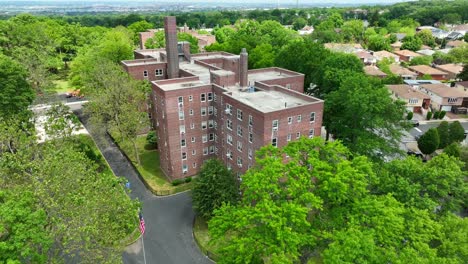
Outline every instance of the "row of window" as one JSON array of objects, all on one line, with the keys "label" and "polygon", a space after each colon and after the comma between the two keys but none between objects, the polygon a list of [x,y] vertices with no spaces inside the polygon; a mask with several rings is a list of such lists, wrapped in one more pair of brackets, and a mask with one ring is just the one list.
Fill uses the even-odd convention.
[{"label": "row of window", "polygon": [[[227,152],[227,157],[229,160],[233,160],[233,155],[232,151],[228,149]],[[238,156],[237,159],[237,165],[240,167],[242,167],[243,163],[242,157]],[[252,149],[247,150],[249,151],[248,157],[251,161],[252,157]]]},{"label": "row of window", "polygon": [[[201,93],[200,96],[200,100],[201,102],[212,101],[216,101],[216,94],[214,94],[211,92],[207,93]],[[184,99],[183,96],[179,96],[178,98],[178,102],[182,104]],[[188,98],[189,102],[192,102],[193,100],[193,95],[189,95]]]},{"label": "row of window", "polygon": [[[206,134],[202,135],[202,142],[205,143],[209,141],[217,141],[217,136],[213,133],[209,133],[211,134]],[[181,139],[181,147],[186,147],[187,145],[186,139]],[[196,142],[196,137],[191,137],[191,142],[194,143]]]},{"label": "row of window", "polygon": [[[214,154],[216,151],[216,147],[214,146],[210,146],[208,147],[204,147],[203,150],[203,155],[205,155]],[[181,155],[182,160],[187,160],[187,152],[182,152]],[[196,150],[192,150],[192,155],[196,155]]]},{"label": "row of window", "polygon": [[[163,69],[156,69],[155,72],[155,76],[163,76]],[[146,70],[143,71],[143,76],[147,78],[148,76],[148,71]]]},{"label": "row of window", "polygon": [[[225,113],[229,115],[232,115],[233,110],[233,106],[229,104],[226,104]],[[243,121],[243,111],[241,109],[237,109],[237,115],[236,115],[238,120]],[[253,117],[250,115],[248,116],[249,126],[252,126],[253,124]]]},{"label": "row of window", "polygon": [[[279,120],[273,120],[272,122],[272,126],[275,131],[275,129],[277,130],[279,126]],[[311,112],[309,116],[309,122],[315,122],[315,112]],[[288,124],[292,124],[293,122],[294,117],[293,116],[289,116],[291,117],[288,117]],[[302,121],[302,115],[297,115],[296,118],[296,120],[298,123]]]},{"label": "row of window", "polygon": [[[202,121],[201,124],[201,128],[202,130],[206,130],[208,128],[217,128],[217,122],[213,120],[210,120],[206,121]],[[186,130],[185,125],[180,125],[179,128],[179,130],[181,134],[186,132]],[[195,129],[195,124],[193,123],[190,124],[190,129]]]},{"label": "row of window", "polygon": [[[310,129],[309,132],[309,133],[308,137],[310,138],[314,137],[315,133],[314,129]],[[272,144],[273,146],[277,147],[277,138],[275,137],[273,138],[272,139]],[[290,132],[287,136],[287,140],[288,142],[291,141],[292,137],[292,135]],[[296,135],[296,139],[299,139],[301,136],[301,132],[297,132]]]}]

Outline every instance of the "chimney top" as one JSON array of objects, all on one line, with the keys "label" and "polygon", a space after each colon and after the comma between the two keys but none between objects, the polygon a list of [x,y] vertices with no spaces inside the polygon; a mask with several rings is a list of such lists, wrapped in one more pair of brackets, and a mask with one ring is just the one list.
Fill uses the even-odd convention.
[{"label": "chimney top", "polygon": [[246,48],[242,48],[241,53],[247,53]]}]

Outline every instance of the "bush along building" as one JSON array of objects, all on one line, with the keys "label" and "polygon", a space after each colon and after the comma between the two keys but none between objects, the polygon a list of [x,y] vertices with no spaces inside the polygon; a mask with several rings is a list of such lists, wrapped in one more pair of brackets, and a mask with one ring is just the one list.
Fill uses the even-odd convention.
[{"label": "bush along building", "polygon": [[269,68],[248,70],[248,54],[244,48],[239,55],[221,52],[190,54],[189,42],[177,42],[177,30],[175,17],[164,18],[166,49],[135,50],[135,60],[123,61],[122,65],[127,72],[136,79],[146,79],[152,82],[151,100],[152,104],[151,114],[153,127],[157,130],[161,169],[172,180],[196,175],[204,161],[213,158],[218,158],[240,175],[253,166],[255,151],[266,145],[280,147],[303,136],[307,137],[320,136],[323,111],[323,100],[303,94],[304,75],[281,68]]}]

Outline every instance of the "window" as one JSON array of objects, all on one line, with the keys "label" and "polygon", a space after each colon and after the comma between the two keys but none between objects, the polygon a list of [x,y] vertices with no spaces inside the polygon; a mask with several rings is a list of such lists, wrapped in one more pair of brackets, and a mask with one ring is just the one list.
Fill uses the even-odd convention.
[{"label": "window", "polygon": [[191,141],[193,144],[196,140],[195,139],[195,137],[191,137]]},{"label": "window", "polygon": [[182,152],[182,160],[186,160],[187,158],[187,153],[186,152]]},{"label": "window", "polygon": [[218,94],[214,93],[214,102],[217,102],[217,95]]},{"label": "window", "polygon": [[192,150],[192,155],[196,155],[196,150]]},{"label": "window", "polygon": [[242,137],[243,133],[242,128],[239,124],[237,127],[237,135],[241,137]]},{"label": "window", "polygon": [[310,129],[309,132],[309,138],[313,138],[314,136],[314,129]]},{"label": "window", "polygon": [[232,130],[233,125],[232,120],[228,119],[227,120],[227,128],[230,130]]},{"label": "window", "polygon": [[185,125],[180,125],[179,127],[180,133],[185,133]]},{"label": "window", "polygon": [[180,96],[178,98],[178,103],[183,103],[183,98],[184,97]]},{"label": "window", "polygon": [[237,157],[237,165],[240,167],[242,167],[242,158],[241,157]]},{"label": "window", "polygon": [[202,116],[206,116],[206,107],[201,107],[201,114]]},{"label": "window", "polygon": [[206,95],[207,94],[204,93],[200,94],[200,96],[201,102],[205,102],[206,100]]},{"label": "window", "polygon": [[315,112],[311,112],[310,115],[310,122],[315,122]]},{"label": "window", "polygon": [[208,95],[207,93],[208,101],[212,101],[213,99],[213,94],[212,93],[208,93]]},{"label": "window", "polygon": [[278,120],[273,120],[272,123],[272,130],[277,131],[278,130],[279,122]]},{"label": "window", "polygon": [[190,127],[191,125],[191,129],[195,129],[195,124],[193,123],[191,123]]},{"label": "window", "polygon": [[194,113],[193,109],[190,109],[189,111],[189,115],[193,115]]},{"label": "window", "polygon": [[237,119],[241,121],[243,120],[243,115],[242,110],[238,109],[237,110]]},{"label": "window", "polygon": [[194,162],[192,165],[193,168],[196,168],[197,166],[198,165]]},{"label": "window", "polygon": [[181,146],[184,147],[186,146],[186,140],[185,139],[181,139]]},{"label": "window", "polygon": [[163,69],[156,69],[155,72],[155,76],[162,76],[163,74]]},{"label": "window", "polygon": [[237,150],[240,152],[242,152],[243,146],[241,141],[237,141]]},{"label": "window", "polygon": [[298,132],[296,134],[296,138],[299,139],[301,134],[302,133]]},{"label": "window", "polygon": [[148,77],[148,72],[146,69],[143,73],[144,78],[145,77]]},{"label": "window", "polygon": [[208,115],[213,115],[213,111],[214,107],[213,106],[209,106],[208,109]]},{"label": "window", "polygon": [[417,104],[418,103],[418,99],[412,98],[410,100],[409,98],[409,103],[412,104]]},{"label": "window", "polygon": [[217,129],[217,123],[218,122],[214,121],[214,128]]},{"label": "window", "polygon": [[188,167],[185,163],[182,168],[183,173],[186,173],[188,171]]},{"label": "window", "polygon": [[302,120],[302,116],[301,115],[297,115],[297,122],[301,122]]},{"label": "window", "polygon": [[214,108],[214,116],[217,116],[217,108]]},{"label": "window", "polygon": [[209,148],[209,152],[210,154],[214,154],[215,152],[215,146],[210,146]]},{"label": "window", "polygon": [[191,95],[189,95],[189,101],[193,101],[193,96]]},{"label": "window", "polygon": [[226,106],[225,113],[231,115],[232,115],[232,105],[228,104],[226,104]]},{"label": "window", "polygon": [[292,124],[293,117],[288,117],[288,124]]},{"label": "window", "polygon": [[202,142],[205,143],[207,142],[207,134],[203,134],[205,135],[202,135]]},{"label": "window", "polygon": [[227,137],[227,144],[232,145],[233,140],[232,136],[228,134]]},{"label": "window", "polygon": [[232,152],[231,150],[227,150],[227,154],[226,155],[228,159],[232,160],[233,157]]},{"label": "window", "polygon": [[252,126],[253,124],[253,118],[250,114],[249,116],[249,126]]},{"label": "window", "polygon": [[249,132],[249,143],[253,143],[253,134]]},{"label": "window", "polygon": [[207,122],[205,121],[204,120],[201,124],[201,126],[202,130],[208,129],[207,128]]},{"label": "window", "polygon": [[208,126],[209,128],[213,128],[214,126],[214,121],[213,120],[209,120],[208,122]]},{"label": "window", "polygon": [[209,147],[205,147],[203,150],[203,155],[208,155],[208,151],[209,153],[208,148]]},{"label": "window", "polygon": [[457,102],[457,98],[448,98],[448,103],[456,103]]},{"label": "window", "polygon": [[248,158],[251,159],[252,159],[252,149],[249,148],[248,151]]},{"label": "window", "polygon": [[288,142],[291,141],[292,134],[291,136],[290,132],[287,136],[287,140]]},{"label": "window", "polygon": [[277,138],[272,138],[272,146],[277,147]]},{"label": "window", "polygon": [[178,110],[179,120],[184,120],[184,114],[183,109],[180,109],[179,112]]},{"label": "window", "polygon": [[209,136],[209,141],[213,141],[215,137],[214,134],[215,133],[210,133]]}]

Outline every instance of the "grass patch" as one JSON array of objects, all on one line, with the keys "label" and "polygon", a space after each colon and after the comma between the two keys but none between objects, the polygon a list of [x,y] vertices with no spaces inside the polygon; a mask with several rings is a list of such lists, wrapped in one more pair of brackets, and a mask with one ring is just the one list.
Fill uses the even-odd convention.
[{"label": "grass patch", "polygon": [[64,80],[56,80],[53,82],[55,85],[55,89],[52,91],[55,91],[57,93],[63,93],[75,90],[71,87],[70,88],[69,82]]},{"label": "grass patch", "polygon": [[193,231],[194,237],[198,245],[203,253],[213,260],[218,260],[217,251],[218,253],[219,248],[219,244],[214,245],[214,244],[209,243],[211,238],[210,238],[208,230],[208,226],[206,222],[202,217],[198,216],[196,216],[193,228]]},{"label": "grass patch", "polygon": [[160,168],[159,151],[150,149],[146,145],[146,135],[141,136],[137,137],[137,146],[140,157],[141,165],[138,165],[134,156],[133,148],[130,142],[124,142],[120,144],[120,146],[130,159],[147,184],[156,195],[168,195],[188,190],[192,188],[192,182],[180,184],[174,187],[171,183],[164,175]]}]

